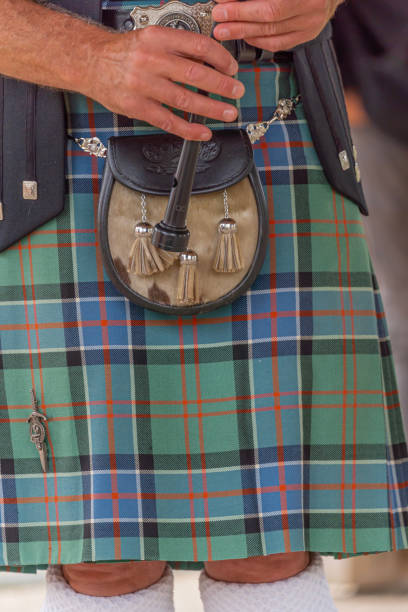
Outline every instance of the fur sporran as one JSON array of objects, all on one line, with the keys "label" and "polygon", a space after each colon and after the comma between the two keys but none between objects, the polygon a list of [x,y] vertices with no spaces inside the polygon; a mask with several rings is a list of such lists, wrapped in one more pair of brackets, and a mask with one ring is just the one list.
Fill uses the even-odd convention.
[{"label": "fur sporran", "polygon": [[164,251],[153,246],[151,239],[153,227],[163,218],[182,146],[182,139],[169,135],[116,137],[110,138],[99,204],[98,227],[105,267],[116,288],[130,300],[144,307],[172,314],[193,314],[209,311],[231,302],[250,287],[261,268],[266,248],[268,221],[265,197],[253,159],[252,147],[244,130],[223,130],[215,132],[212,140],[202,144],[197,166],[187,217],[187,224],[190,234],[188,249],[181,253]]}]

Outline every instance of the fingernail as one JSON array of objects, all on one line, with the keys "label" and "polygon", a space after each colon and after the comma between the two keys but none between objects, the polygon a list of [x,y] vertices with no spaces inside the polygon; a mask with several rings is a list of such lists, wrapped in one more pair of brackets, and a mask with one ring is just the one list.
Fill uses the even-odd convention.
[{"label": "fingernail", "polygon": [[214,8],[213,13],[213,17],[216,21],[221,19],[227,19],[227,13],[226,9],[219,6],[218,6]]},{"label": "fingernail", "polygon": [[244,91],[244,87],[241,83],[237,83],[233,88],[232,92],[233,96],[241,97],[243,95]]},{"label": "fingernail", "polygon": [[221,29],[217,29],[217,36],[220,38],[224,39],[229,37],[230,35],[230,30],[227,28],[219,28]]},{"label": "fingernail", "polygon": [[228,109],[223,112],[223,119],[226,121],[231,121],[235,119],[236,115],[236,111],[231,109]]},{"label": "fingernail", "polygon": [[205,140],[206,141],[211,139],[212,135],[212,134],[206,131],[201,133],[200,138],[201,140]]}]

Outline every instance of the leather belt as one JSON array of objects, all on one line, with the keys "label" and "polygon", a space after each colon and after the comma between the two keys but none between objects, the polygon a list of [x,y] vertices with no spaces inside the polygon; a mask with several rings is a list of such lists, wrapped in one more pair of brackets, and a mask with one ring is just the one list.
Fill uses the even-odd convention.
[{"label": "leather belt", "polygon": [[[258,48],[251,45],[242,40],[233,40],[222,43],[239,63],[270,63],[271,61],[282,62],[288,62],[292,61],[292,52],[281,52],[275,53]],[[102,20],[104,25],[113,29],[123,32],[134,30],[134,22],[128,10],[118,9],[107,9],[103,11],[103,16]]]}]

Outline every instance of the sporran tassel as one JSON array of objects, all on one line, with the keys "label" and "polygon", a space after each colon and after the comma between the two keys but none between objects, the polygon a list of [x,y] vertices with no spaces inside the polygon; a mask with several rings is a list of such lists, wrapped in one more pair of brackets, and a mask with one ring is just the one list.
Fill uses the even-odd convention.
[{"label": "sporran tassel", "polygon": [[214,257],[213,268],[216,272],[223,273],[233,273],[242,269],[243,267],[238,236],[237,235],[237,225],[232,218],[223,218],[218,226],[218,240],[215,258]]},{"label": "sporran tassel", "polygon": [[[178,256],[178,253],[167,251],[163,249],[159,248],[156,248],[159,254],[161,260],[166,269],[172,266],[175,262]],[[153,245],[150,246],[153,247]]]},{"label": "sporran tassel", "polygon": [[150,276],[158,272],[162,272],[173,264],[174,260],[174,256],[156,248],[151,241],[151,237],[153,232],[153,228],[148,222],[140,222],[135,227],[135,239],[130,250],[128,264],[128,272],[134,274],[142,276]]},{"label": "sporran tassel", "polygon": [[243,267],[239,241],[237,234],[238,228],[236,222],[229,215],[229,211],[227,191],[224,189],[224,209],[225,217],[218,223],[218,238],[215,256],[213,262],[213,268],[216,272],[223,273],[233,273],[242,269]]},{"label": "sporran tassel", "polygon": [[199,303],[200,299],[199,294],[198,271],[198,256],[194,251],[190,250],[180,254],[179,259],[180,266],[178,279],[177,296],[177,302],[181,305],[190,305]]},{"label": "sporran tassel", "polygon": [[153,226],[147,222],[147,206],[146,197],[143,192],[141,195],[141,207],[142,217],[141,222],[137,223],[134,229],[135,235],[135,239],[130,250],[128,262],[128,272],[134,274],[142,276],[150,276],[158,272],[162,272],[171,266],[174,262],[176,258],[175,254],[158,249],[152,244],[151,238],[153,233]]}]

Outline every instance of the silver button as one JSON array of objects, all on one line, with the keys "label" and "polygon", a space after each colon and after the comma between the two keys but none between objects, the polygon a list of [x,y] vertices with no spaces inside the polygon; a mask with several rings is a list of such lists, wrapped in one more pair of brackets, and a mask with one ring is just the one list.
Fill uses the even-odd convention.
[{"label": "silver button", "polygon": [[347,151],[345,150],[344,150],[339,153],[339,157],[341,165],[343,171],[345,171],[349,170],[351,166]]},{"label": "silver button", "polygon": [[38,198],[38,186],[36,181],[23,181],[23,199],[28,200],[37,200]]}]

